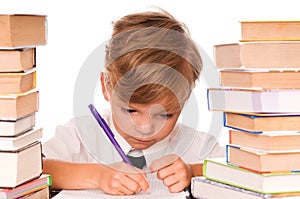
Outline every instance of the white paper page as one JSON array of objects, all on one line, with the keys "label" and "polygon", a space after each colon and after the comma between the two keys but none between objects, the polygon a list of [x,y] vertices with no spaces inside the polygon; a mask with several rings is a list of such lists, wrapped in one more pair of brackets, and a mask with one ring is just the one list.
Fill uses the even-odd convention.
[{"label": "white paper page", "polygon": [[151,193],[144,193],[142,192],[135,195],[123,196],[118,196],[108,195],[99,190],[63,190],[52,199],[74,199],[85,198],[92,199],[96,198],[107,199],[116,199],[114,198],[123,199],[137,199],[141,198],[150,199],[186,199],[189,194],[188,192],[172,193],[169,192],[167,186],[163,185],[162,181],[157,179],[156,177],[156,173],[152,174],[148,174],[148,177],[150,184]]}]

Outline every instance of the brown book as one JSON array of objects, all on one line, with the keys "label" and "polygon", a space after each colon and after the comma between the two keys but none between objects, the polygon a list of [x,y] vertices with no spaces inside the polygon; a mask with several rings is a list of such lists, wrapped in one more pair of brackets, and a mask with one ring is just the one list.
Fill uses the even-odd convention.
[{"label": "brown book", "polygon": [[234,145],[227,145],[227,161],[229,164],[236,165],[240,167],[260,173],[273,173],[299,171],[300,169],[300,150],[276,150],[270,151],[262,150]]},{"label": "brown book", "polygon": [[264,132],[260,134],[253,133],[241,131],[231,130],[229,130],[229,144],[258,149],[267,151],[282,150],[296,150],[300,151],[300,132],[298,131],[274,131]]},{"label": "brown book", "polygon": [[0,73],[0,95],[3,94],[18,94],[25,93],[35,88],[36,88],[36,71],[33,69],[25,72],[7,73]]},{"label": "brown book", "polygon": [[41,142],[37,141],[26,146],[20,149],[13,151],[8,151],[0,150],[0,177],[1,175],[0,182],[0,187],[7,187],[12,188],[34,179],[40,176],[42,172],[42,159]]},{"label": "brown book", "polygon": [[237,113],[225,112],[224,115],[224,126],[240,130],[247,131],[255,133],[261,133],[264,131],[300,131],[300,113],[296,114],[285,114],[287,113],[273,114],[268,113],[266,114],[259,113],[257,114],[253,113],[243,114]]},{"label": "brown book", "polygon": [[248,68],[300,68],[300,41],[282,41],[280,42],[276,41],[273,42],[245,42],[230,44],[223,44],[214,46],[214,58],[215,64],[217,68],[239,68],[243,67]]},{"label": "brown book", "polygon": [[241,26],[241,41],[255,41],[286,40],[300,40],[300,21],[283,21],[285,20],[279,21],[280,20],[274,21],[271,20],[267,21],[242,21],[240,22]]},{"label": "brown book", "polygon": [[7,120],[12,120],[23,117],[30,114],[38,111],[38,97],[39,91],[35,90],[33,90],[26,93],[21,94],[17,95],[0,95],[0,119],[2,120],[9,119]]},{"label": "brown book", "polygon": [[40,15],[6,15],[2,14],[4,15],[0,15],[0,47],[18,47],[33,46],[42,45],[46,44],[46,16]]},{"label": "brown book", "polygon": [[277,70],[258,70],[236,69],[226,69],[219,71],[220,73],[221,85],[225,87],[253,88],[276,89],[296,89],[300,88],[300,71],[296,70],[285,70],[281,71]]},{"label": "brown book", "polygon": [[0,72],[16,72],[21,71],[28,70],[34,67],[35,65],[35,48],[24,48],[20,49],[4,49],[0,50]]},{"label": "brown book", "polygon": [[29,194],[24,196],[18,199],[49,199],[50,197],[50,193],[48,185],[47,187],[45,187],[42,189]]}]

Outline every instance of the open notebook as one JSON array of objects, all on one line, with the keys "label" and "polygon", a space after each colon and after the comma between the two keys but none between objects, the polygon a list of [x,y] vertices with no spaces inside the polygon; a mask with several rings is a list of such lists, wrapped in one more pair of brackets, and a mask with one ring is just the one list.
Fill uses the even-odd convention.
[{"label": "open notebook", "polygon": [[108,195],[99,190],[63,190],[52,199],[80,199],[78,198],[91,199],[97,198],[106,199],[116,199],[114,198],[123,199],[121,198],[128,199],[137,199],[141,198],[150,199],[156,198],[163,199],[185,199],[189,197],[189,193],[185,191],[178,193],[170,193],[167,188],[167,187],[163,185],[162,181],[157,179],[156,177],[156,173],[152,174],[148,174],[148,177],[150,184],[151,193],[140,193],[135,195],[125,196],[116,196]]}]

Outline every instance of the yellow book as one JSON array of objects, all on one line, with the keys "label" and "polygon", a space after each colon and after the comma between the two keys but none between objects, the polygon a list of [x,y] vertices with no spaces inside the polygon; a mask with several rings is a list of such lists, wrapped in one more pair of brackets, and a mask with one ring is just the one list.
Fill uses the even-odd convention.
[{"label": "yellow book", "polygon": [[0,95],[3,94],[18,94],[25,93],[31,90],[36,88],[36,71],[35,69],[31,69],[31,70],[23,72],[9,73],[0,73]]}]

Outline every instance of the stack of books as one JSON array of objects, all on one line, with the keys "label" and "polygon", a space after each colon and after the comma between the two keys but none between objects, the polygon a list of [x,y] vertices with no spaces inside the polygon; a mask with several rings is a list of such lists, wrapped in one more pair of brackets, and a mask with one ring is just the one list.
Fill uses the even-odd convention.
[{"label": "stack of books", "polygon": [[38,110],[38,102],[39,92],[36,86],[36,48],[37,46],[46,44],[46,16],[38,15],[6,15],[0,15],[0,161],[0,199],[27,197],[25,198],[49,198],[49,186],[51,183],[51,179],[49,175],[42,175],[42,153],[41,148],[42,128],[36,126],[35,121],[35,117]]},{"label": "stack of books", "polygon": [[224,111],[224,124],[229,130],[229,142],[226,148],[226,158],[219,158],[205,159],[203,169],[204,177],[197,177],[192,179],[192,191],[194,196],[200,198],[294,198],[300,198],[300,95],[300,21],[241,21],[242,38],[239,43],[216,45],[214,49],[215,63],[220,75],[221,83],[221,88],[208,88],[208,94],[209,111]]}]

